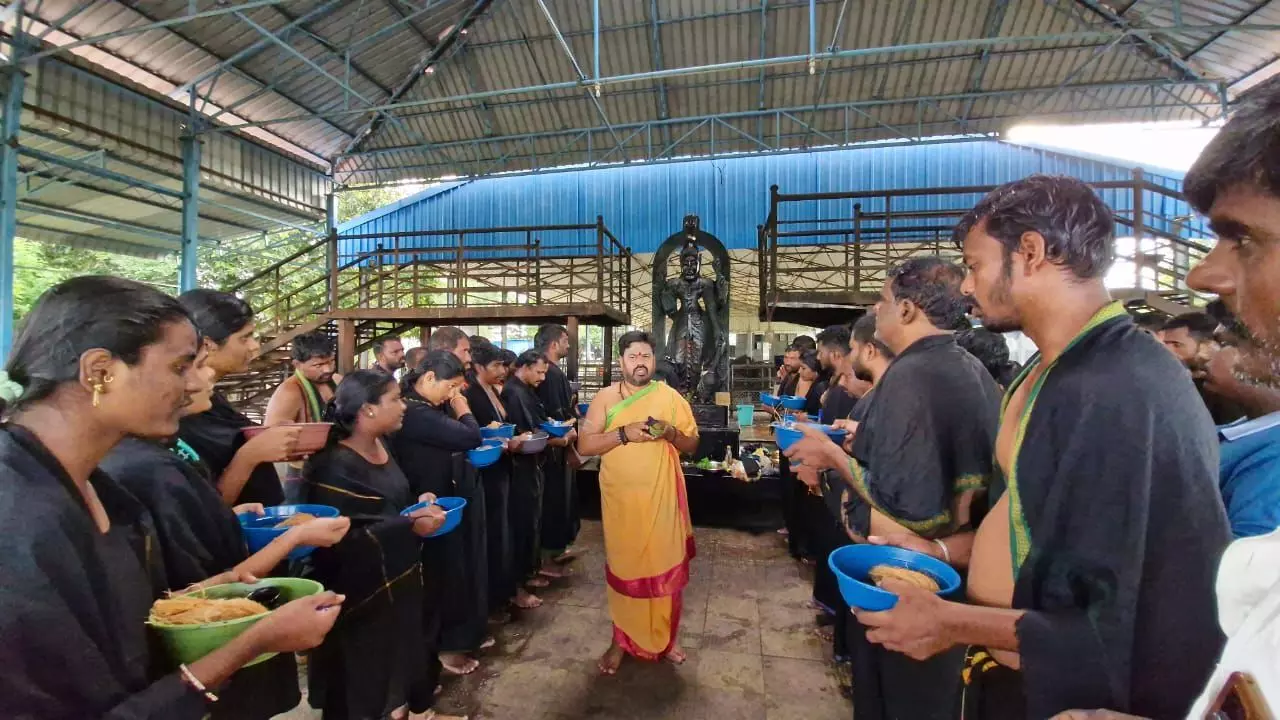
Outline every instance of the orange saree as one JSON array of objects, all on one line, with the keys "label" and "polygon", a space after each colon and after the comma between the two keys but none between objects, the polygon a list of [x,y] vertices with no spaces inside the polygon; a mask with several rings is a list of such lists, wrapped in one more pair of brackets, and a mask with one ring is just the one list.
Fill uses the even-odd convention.
[{"label": "orange saree", "polygon": [[[643,660],[658,660],[673,648],[678,633],[682,592],[689,579],[689,563],[696,553],[678,451],[666,440],[622,445],[602,455],[599,479],[606,553],[607,596],[616,643],[628,653]],[[670,423],[684,435],[695,435],[698,430],[689,405],[678,393],[665,384],[655,380],[609,409],[606,416],[606,430],[614,430],[627,424],[652,418]]]}]

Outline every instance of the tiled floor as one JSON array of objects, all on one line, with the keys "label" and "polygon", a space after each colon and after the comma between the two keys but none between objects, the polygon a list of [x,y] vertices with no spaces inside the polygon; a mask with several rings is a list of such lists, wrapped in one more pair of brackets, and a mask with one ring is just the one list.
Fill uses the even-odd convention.
[{"label": "tiled floor", "polygon": [[[787,555],[783,541],[772,533],[758,536],[727,530],[697,528],[698,555],[685,596],[680,636],[690,659],[682,666],[626,660],[616,677],[601,677],[595,662],[609,644],[611,628],[605,604],[603,544],[600,523],[585,523],[578,545],[588,552],[575,566],[575,577],[543,593],[544,607],[524,613],[499,631],[499,645],[484,656],[482,667],[476,674],[449,682],[437,709],[492,720],[654,719],[781,720],[846,720],[852,716],[849,703],[840,696],[824,644],[812,633],[814,612],[804,606],[810,595],[810,580]],[[296,711],[289,718],[315,717]]]}]

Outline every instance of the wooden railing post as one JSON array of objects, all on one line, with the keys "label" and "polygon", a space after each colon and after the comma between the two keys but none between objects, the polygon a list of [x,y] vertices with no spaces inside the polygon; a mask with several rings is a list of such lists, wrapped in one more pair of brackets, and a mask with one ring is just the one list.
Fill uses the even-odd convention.
[{"label": "wooden railing post", "polygon": [[351,319],[341,319],[337,321],[338,337],[338,371],[343,374],[347,374],[355,370],[355,349],[356,345],[355,326],[355,321]]},{"label": "wooden railing post", "polygon": [[337,310],[339,301],[339,285],[338,278],[339,270],[338,235],[336,229],[330,229],[327,238],[327,251],[328,271],[327,288],[328,308],[330,312]]},{"label": "wooden railing post", "polygon": [[463,307],[466,305],[465,264],[465,232],[460,231],[458,235],[458,239],[456,263],[455,297],[456,301],[456,306]]},{"label": "wooden railing post", "polygon": [[1132,190],[1134,250],[1133,257],[1135,272],[1134,288],[1142,288],[1142,264],[1140,260],[1142,253],[1142,239],[1145,232],[1144,183],[1145,175],[1141,167],[1137,167],[1132,170],[1133,185]]},{"label": "wooden railing post", "polygon": [[855,270],[853,287],[854,291],[861,291],[861,267],[862,236],[861,229],[862,207],[860,203],[855,203],[853,221],[854,225],[853,229],[854,233],[854,253],[853,262]]},{"label": "wooden railing post", "polygon": [[606,303],[604,289],[604,225],[602,216],[598,215],[596,221],[596,246],[597,302]]}]

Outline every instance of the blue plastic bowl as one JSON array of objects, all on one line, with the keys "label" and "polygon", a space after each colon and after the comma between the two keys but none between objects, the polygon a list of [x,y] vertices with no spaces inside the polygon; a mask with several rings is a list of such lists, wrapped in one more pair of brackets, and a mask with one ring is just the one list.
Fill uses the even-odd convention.
[{"label": "blue plastic bowl", "polygon": [[548,420],[541,423],[539,427],[547,432],[550,436],[559,438],[567,435],[569,431],[573,429],[575,423],[571,420],[564,421]]},{"label": "blue plastic bowl", "polygon": [[580,403],[576,406],[580,417],[584,417],[587,415],[590,405],[589,403]]},{"label": "blue plastic bowl", "polygon": [[830,425],[815,423],[805,423],[806,426],[821,430],[834,442],[838,445],[842,445],[845,440],[847,435],[847,431],[843,429],[834,427]]},{"label": "blue plastic bowl", "polygon": [[[265,508],[263,514],[242,513],[237,516],[250,554],[254,553],[265,547],[274,539],[284,534],[289,529],[275,527],[288,518],[297,513],[308,513],[317,517],[326,518],[337,517],[341,514],[337,508],[325,505],[300,504],[296,505],[284,505]],[[287,556],[287,560],[297,560],[312,554],[314,546],[298,546]]]},{"label": "blue plastic bowl", "polygon": [[777,445],[780,451],[786,451],[796,442],[803,437],[803,433],[799,427],[793,426],[789,426],[779,423],[770,424],[774,431]]},{"label": "blue plastic bowl", "polygon": [[760,400],[761,404],[771,407],[777,407],[780,403],[780,398],[777,396],[767,392],[760,392]]},{"label": "blue plastic bowl", "polygon": [[781,396],[778,398],[780,406],[785,409],[794,410],[803,410],[806,404],[805,398],[787,395],[789,396]]},{"label": "blue plastic bowl", "polygon": [[482,427],[480,429],[482,439],[488,439],[501,438],[508,439],[514,436],[515,424],[503,424],[496,428]]},{"label": "blue plastic bowl", "polygon": [[[438,537],[452,532],[461,523],[464,509],[467,504],[465,499],[457,497],[438,497],[434,504],[439,506],[446,512],[446,519],[443,525],[434,532],[426,537]],[[401,516],[406,516],[420,509],[426,508],[434,503],[422,502],[408,507],[401,511]]]},{"label": "blue plastic bowl", "polygon": [[477,468],[485,468],[497,462],[501,455],[503,448],[501,441],[496,439],[487,441],[479,447],[467,451],[468,459],[473,466]]},{"label": "blue plastic bowl", "polygon": [[846,603],[852,608],[870,611],[881,611],[890,609],[896,604],[897,596],[876,586],[870,580],[868,574],[873,567],[880,565],[893,565],[924,573],[932,577],[939,586],[938,596],[947,596],[959,588],[961,580],[955,569],[939,560],[923,554],[897,547],[862,544],[843,546],[829,554],[828,565],[837,578],[840,591]]}]

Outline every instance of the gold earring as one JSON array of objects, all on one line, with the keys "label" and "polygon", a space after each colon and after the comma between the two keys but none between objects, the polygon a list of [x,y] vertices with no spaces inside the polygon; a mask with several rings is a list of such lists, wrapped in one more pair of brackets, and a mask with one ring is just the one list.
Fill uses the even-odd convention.
[{"label": "gold earring", "polygon": [[106,392],[105,385],[110,384],[114,379],[113,375],[108,374],[103,376],[100,380],[93,382],[92,406],[96,408],[100,407],[100,396]]}]

